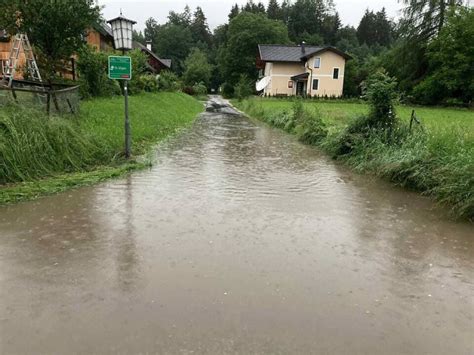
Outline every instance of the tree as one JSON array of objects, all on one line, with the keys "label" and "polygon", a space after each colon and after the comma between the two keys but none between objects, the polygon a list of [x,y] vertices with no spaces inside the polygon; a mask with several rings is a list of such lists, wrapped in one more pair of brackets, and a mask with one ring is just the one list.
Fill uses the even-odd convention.
[{"label": "tree", "polygon": [[289,43],[288,32],[286,27],[283,22],[271,20],[263,15],[243,12],[231,21],[229,25],[227,44],[222,48],[219,63],[223,78],[232,85],[236,84],[241,75],[246,75],[253,80],[257,79],[258,72],[256,66],[257,46],[260,44],[279,43],[284,44]]},{"label": "tree", "polygon": [[366,43],[369,46],[376,43],[376,16],[373,11],[366,10],[361,20],[357,29],[357,37],[360,44]]},{"label": "tree", "polygon": [[0,7],[2,11],[0,15],[0,27],[4,28],[10,33],[24,32],[28,34],[30,41],[34,45],[39,62],[43,70],[43,75],[50,81],[56,74],[57,69],[61,67],[63,62],[67,60],[81,49],[84,44],[83,37],[87,30],[99,22],[100,14],[100,9],[93,0],[70,0],[54,1],[32,0],[28,1],[18,0],[0,0]]},{"label": "tree", "polygon": [[244,7],[243,6],[243,11],[255,14],[266,14],[266,10],[264,5],[260,2],[257,4],[255,4],[253,0],[248,0],[248,1]]},{"label": "tree", "polygon": [[470,8],[461,8],[447,15],[446,22],[438,37],[428,45],[427,51],[428,63],[429,63],[427,77],[419,84],[414,89],[414,95],[421,102],[428,104],[438,104],[449,99],[457,100],[461,102],[468,103],[472,101],[474,97],[474,69],[473,65],[474,53],[474,9]]},{"label": "tree", "polygon": [[144,34],[140,31],[133,30],[132,35],[133,40],[138,42],[144,45],[146,44],[146,42]]},{"label": "tree", "polygon": [[196,44],[200,42],[204,44],[209,48],[211,47],[212,43],[212,36],[210,32],[206,17],[201,7],[197,7],[192,21],[190,25],[190,29],[192,33],[193,39]]},{"label": "tree", "polygon": [[195,48],[191,51],[185,62],[185,70],[183,75],[183,79],[186,85],[192,86],[196,84],[203,83],[207,87],[209,86],[211,78],[212,72],[212,67],[209,63],[206,54],[199,49]]},{"label": "tree", "polygon": [[329,17],[332,6],[332,2],[323,0],[297,0],[291,8],[289,13],[288,26],[290,37],[294,42],[302,42],[302,34],[307,33],[311,35],[318,34],[319,36],[323,36],[322,30],[323,28],[323,23],[328,15]]},{"label": "tree", "polygon": [[154,42],[157,36],[157,34],[159,30],[159,26],[156,20],[155,19],[150,17],[146,20],[145,25],[144,33],[145,41],[150,41]]},{"label": "tree", "polygon": [[229,22],[234,18],[240,13],[240,9],[238,5],[239,4],[234,4],[228,16]]},{"label": "tree", "polygon": [[190,7],[187,4],[184,9],[183,13],[178,13],[174,11],[170,11],[168,17],[168,23],[174,25],[181,26],[185,28],[189,27],[191,23],[192,16]]},{"label": "tree", "polygon": [[404,10],[405,17],[403,23],[404,31],[407,36],[412,39],[416,38],[420,41],[425,41],[438,35],[444,25],[445,19],[447,14],[451,9],[462,6],[464,2],[463,0],[402,0],[407,6]]},{"label": "tree", "polygon": [[193,45],[193,41],[192,34],[189,28],[182,27],[182,26],[170,23],[164,24],[166,25],[161,26],[154,42],[154,48],[159,55],[163,57],[172,59],[173,69],[177,74],[182,74],[184,67],[183,61],[188,55]]},{"label": "tree", "polygon": [[277,0],[270,0],[267,9],[267,15],[269,19],[278,20],[283,20],[282,11]]}]

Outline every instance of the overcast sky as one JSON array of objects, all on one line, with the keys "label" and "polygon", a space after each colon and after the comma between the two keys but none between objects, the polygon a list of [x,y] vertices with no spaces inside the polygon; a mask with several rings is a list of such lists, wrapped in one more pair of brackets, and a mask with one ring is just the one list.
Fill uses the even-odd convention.
[{"label": "overcast sky", "polygon": [[[241,5],[246,3],[246,0],[98,0],[100,5],[105,5],[103,12],[105,18],[109,19],[118,15],[123,8],[123,15],[138,22],[136,26],[137,29],[144,29],[144,23],[149,17],[153,17],[160,23],[164,23],[170,10],[181,12],[187,3],[193,10],[196,6],[201,6],[208,19],[209,26],[212,29],[219,25],[227,22],[227,16],[233,4],[238,3]],[[401,6],[398,0],[334,0],[337,9],[344,25],[349,24],[356,27],[366,8],[374,10],[379,10],[384,6],[389,17],[398,17]],[[264,0],[265,6],[269,0]],[[258,0],[254,0],[257,4]]]}]

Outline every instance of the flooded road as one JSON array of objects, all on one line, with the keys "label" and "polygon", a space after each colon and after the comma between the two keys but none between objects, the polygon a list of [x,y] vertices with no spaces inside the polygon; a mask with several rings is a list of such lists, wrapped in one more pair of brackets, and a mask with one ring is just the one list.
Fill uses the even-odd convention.
[{"label": "flooded road", "polygon": [[203,114],[188,131],[160,146],[154,168],[114,181],[0,209],[0,353],[185,353],[265,353],[468,354],[474,351],[474,307],[473,300],[474,240],[473,225],[451,222],[444,212],[427,199],[366,176],[357,176],[308,146],[301,145],[292,136],[228,112]]}]

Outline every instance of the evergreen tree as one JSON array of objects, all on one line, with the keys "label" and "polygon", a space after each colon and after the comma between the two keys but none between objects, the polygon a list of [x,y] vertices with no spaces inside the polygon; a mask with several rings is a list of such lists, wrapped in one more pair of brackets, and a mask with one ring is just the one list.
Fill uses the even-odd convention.
[{"label": "evergreen tree", "polygon": [[267,9],[267,14],[268,18],[276,20],[283,20],[282,11],[277,0],[270,0]]},{"label": "evergreen tree", "polygon": [[207,19],[201,7],[197,6],[196,11],[195,10],[193,19],[190,25],[190,28],[192,33],[193,39],[196,44],[200,42],[204,44],[209,48],[211,47],[212,41],[211,35],[207,21]]},{"label": "evergreen tree", "polygon": [[450,10],[461,7],[465,1],[461,0],[402,0],[407,6],[404,10],[405,17],[403,21],[404,33],[411,38],[416,38],[420,41],[425,41],[435,36],[440,32],[444,25],[446,16]]},{"label": "evergreen tree", "polygon": [[231,9],[231,10],[228,16],[229,22],[238,15],[239,15],[240,11],[238,4],[235,4]]},{"label": "evergreen tree", "polygon": [[144,33],[145,41],[154,41],[157,35],[159,29],[159,25],[155,19],[150,17],[150,18],[146,20],[145,25]]},{"label": "evergreen tree", "polygon": [[169,15],[168,16],[168,23],[184,27],[188,27],[191,25],[192,15],[190,7],[187,4],[184,9],[183,13],[178,13],[174,11],[170,11]]},{"label": "evergreen tree", "polygon": [[366,10],[361,20],[357,29],[357,36],[359,43],[363,44],[364,43],[370,45],[375,43],[375,32],[376,20],[374,12],[367,9]]}]

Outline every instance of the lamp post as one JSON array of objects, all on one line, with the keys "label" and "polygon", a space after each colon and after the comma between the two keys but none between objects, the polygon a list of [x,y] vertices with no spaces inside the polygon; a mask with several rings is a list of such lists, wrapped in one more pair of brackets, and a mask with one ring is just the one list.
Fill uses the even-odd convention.
[{"label": "lamp post", "polygon": [[[111,20],[107,21],[111,26],[114,39],[114,45],[116,50],[121,50],[124,57],[125,52],[132,49],[132,32],[133,26],[137,22],[123,17],[121,12],[120,16]],[[120,74],[120,69],[126,69],[125,67],[121,67],[120,64],[111,67],[111,57],[109,57],[109,77],[112,78],[111,73],[115,68],[117,70],[118,76],[114,76],[115,79],[124,80],[125,113],[125,155],[127,159],[130,158],[131,152],[131,131],[128,110],[128,82],[131,78],[131,58],[123,57],[124,59],[128,59],[129,73],[124,73]],[[120,61],[115,62],[120,63]]]}]

